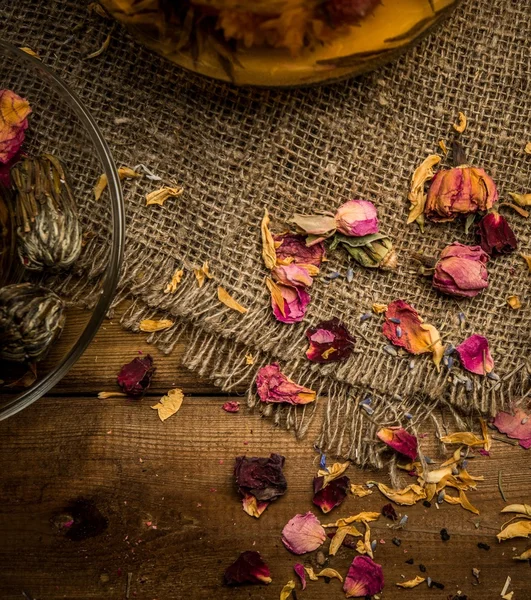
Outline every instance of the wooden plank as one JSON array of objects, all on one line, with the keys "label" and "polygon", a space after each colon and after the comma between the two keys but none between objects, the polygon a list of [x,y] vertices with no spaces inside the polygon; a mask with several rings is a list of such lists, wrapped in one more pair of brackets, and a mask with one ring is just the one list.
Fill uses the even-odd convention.
[{"label": "wooden plank", "polygon": [[[127,576],[131,572],[130,599],[155,600],[194,598],[276,600],[283,585],[294,576],[292,569],[294,562],[306,562],[311,557],[295,557],[284,549],[279,536],[283,526],[293,515],[311,510],[311,481],[319,460],[311,445],[320,425],[317,418],[306,440],[298,441],[288,432],[273,428],[268,420],[242,410],[237,414],[222,413],[220,398],[187,397],[179,414],[162,423],[150,406],[153,400],[132,401],[52,397],[43,399],[11,419],[0,423],[0,565],[0,597],[10,600],[21,597],[23,590],[40,600],[124,599]],[[516,600],[530,598],[529,564],[512,561],[511,557],[527,548],[526,540],[512,540],[499,545],[494,537],[504,519],[498,512],[504,505],[497,487],[498,471],[502,470],[508,502],[529,502],[529,452],[495,441],[491,458],[479,457],[470,462],[470,472],[486,476],[470,499],[483,512],[479,518],[456,506],[396,508],[410,517],[407,528],[400,531],[390,529],[391,522],[383,519],[373,526],[373,539],[379,540],[375,557],[383,566],[387,585],[382,598],[447,599],[460,590],[472,600],[497,599],[508,574],[512,577]],[[233,458],[238,454],[263,455],[277,451],[286,456],[287,494],[269,507],[259,521],[244,514],[232,481]],[[222,584],[223,569],[244,550],[259,550],[272,569],[273,583],[267,587],[225,588]],[[93,503],[108,521],[108,527],[97,536],[71,542],[55,524],[70,503],[80,497]],[[377,492],[363,499],[350,497],[323,522],[363,510],[379,510],[387,501]],[[344,597],[338,580],[310,582],[306,591],[297,597],[318,600]],[[410,592],[397,589],[394,583],[420,575],[418,563],[426,565],[428,575],[446,585],[444,592],[422,586]],[[355,552],[344,547],[329,563],[344,575]],[[384,480],[384,474],[350,469],[348,474],[356,484],[371,479]],[[481,569],[481,584],[475,587],[471,567]],[[443,543],[438,532],[446,526],[452,538]],[[491,544],[490,552],[477,548],[479,541]],[[394,536],[403,540],[399,548],[390,541]],[[415,565],[404,563],[414,557]]]}]

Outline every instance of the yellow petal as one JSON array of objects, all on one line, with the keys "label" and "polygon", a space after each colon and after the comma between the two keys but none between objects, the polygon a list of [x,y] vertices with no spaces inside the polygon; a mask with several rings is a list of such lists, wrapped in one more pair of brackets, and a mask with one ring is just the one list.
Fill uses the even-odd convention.
[{"label": "yellow petal", "polygon": [[184,190],[180,187],[176,188],[168,187],[163,187],[159,189],[149,193],[146,196],[146,204],[147,206],[156,204],[157,205],[163,206],[164,202],[171,198],[181,196]]},{"label": "yellow petal", "polygon": [[446,157],[448,154],[448,150],[445,142],[443,141],[445,140],[440,140],[438,143],[439,146],[445,155]]},{"label": "yellow petal", "polygon": [[433,178],[435,174],[432,168],[441,161],[441,157],[437,155],[429,155],[423,162],[414,172],[411,182],[410,191],[408,197],[411,204],[410,209],[410,213],[406,222],[409,224],[417,220],[423,214],[427,197],[424,189],[425,183]]},{"label": "yellow petal", "polygon": [[27,47],[20,47],[19,49],[31,56],[32,56],[40,60],[40,56],[34,51],[31,48]]},{"label": "yellow petal", "polygon": [[368,522],[377,520],[381,516],[381,512],[362,512],[355,515],[339,519],[333,523],[324,524],[322,525],[324,528],[331,527],[343,527],[351,523],[356,522]]},{"label": "yellow petal", "polygon": [[531,154],[531,142],[528,142],[525,147],[524,150],[527,154]]},{"label": "yellow petal", "polygon": [[250,354],[246,354],[245,357],[247,366],[248,365],[253,365],[255,361],[254,357]]},{"label": "yellow petal", "polygon": [[520,255],[526,262],[530,272],[531,270],[531,255],[520,254]]},{"label": "yellow petal", "polygon": [[335,463],[327,469],[320,469],[318,472],[318,476],[324,476],[323,487],[325,487],[332,481],[340,477],[347,470],[351,463],[347,462],[345,463]]},{"label": "yellow petal", "polygon": [[387,311],[388,306],[387,304],[379,303],[373,303],[372,308],[373,312],[376,314],[381,314]]},{"label": "yellow petal", "polygon": [[220,302],[221,302],[230,308],[242,314],[248,313],[248,309],[244,307],[231,297],[226,290],[222,287],[218,285],[218,298]]},{"label": "yellow petal", "polygon": [[480,511],[471,504],[468,499],[464,491],[459,489],[459,497],[451,496],[445,493],[444,499],[447,503],[455,505],[459,504],[465,509],[479,516]]},{"label": "yellow petal", "polygon": [[366,554],[371,557],[369,558],[374,558],[371,541],[370,537],[371,533],[370,527],[369,526],[367,522],[364,522],[366,529],[364,536],[364,546],[365,544]]},{"label": "yellow petal", "polygon": [[445,477],[452,474],[452,466],[445,466],[429,472],[425,476],[423,475],[424,480],[428,483],[437,484]]},{"label": "yellow petal", "polygon": [[270,278],[266,278],[266,284],[268,288],[275,303],[278,307],[283,316],[285,316],[285,302],[280,289],[275,282],[273,282]]},{"label": "yellow petal", "polygon": [[425,581],[426,579],[422,577],[416,575],[415,579],[406,581],[399,583],[395,584],[399,587],[408,589],[416,587]]},{"label": "yellow petal", "polygon": [[318,579],[317,575],[315,573],[312,567],[304,567],[305,570],[310,580],[315,581],[319,580]]},{"label": "yellow petal", "polygon": [[357,537],[362,536],[362,533],[354,526],[350,525],[346,525],[338,528],[335,534],[330,543],[329,551],[329,555],[334,556],[337,552],[341,546],[344,540],[347,535],[351,535]]},{"label": "yellow petal", "polygon": [[507,301],[508,305],[514,310],[518,310],[523,306],[519,297],[515,295],[511,296],[507,297],[506,301]]},{"label": "yellow petal", "polygon": [[291,579],[283,588],[280,594],[280,600],[287,600],[287,599],[292,593],[295,587],[295,582]]},{"label": "yellow petal", "polygon": [[151,406],[152,409],[158,410],[158,415],[161,421],[164,421],[179,411],[181,407],[184,398],[182,390],[177,388],[168,391],[167,395],[163,396],[156,405]]},{"label": "yellow petal", "polygon": [[334,578],[339,579],[340,582],[343,582],[343,577],[334,569],[330,568],[326,568],[317,573],[317,577],[323,577]]},{"label": "yellow petal", "polygon": [[249,494],[244,499],[242,503],[243,509],[247,514],[255,518],[259,518],[264,511],[267,507],[267,503],[262,504],[260,508],[259,508],[257,499],[253,495]]},{"label": "yellow petal", "polygon": [[106,174],[102,174],[99,178],[97,183],[93,190],[94,192],[95,199],[97,202],[100,198],[103,192],[106,188],[108,184],[108,179]]},{"label": "yellow petal", "polygon": [[531,520],[527,520],[523,521],[519,521],[511,524],[504,528],[497,536],[499,541],[520,537],[527,538],[531,533]]},{"label": "yellow petal", "polygon": [[171,328],[174,324],[174,322],[168,319],[156,320],[151,320],[147,319],[141,321],[139,325],[140,331],[147,332],[155,332],[165,330]]},{"label": "yellow petal", "polygon": [[275,243],[272,235],[269,229],[270,220],[268,210],[265,209],[263,218],[261,224],[262,246],[262,256],[266,267],[271,271],[276,265],[277,261]]},{"label": "yellow petal", "polygon": [[443,463],[442,462],[441,467],[446,467],[446,466],[455,464],[461,461],[461,453],[462,447],[458,447],[454,452],[452,457]]},{"label": "yellow petal", "polygon": [[502,509],[501,513],[515,513],[522,514],[527,516],[531,516],[531,505],[525,504],[511,504]]},{"label": "yellow petal", "polygon": [[531,206],[531,193],[522,194],[511,192],[509,194],[514,201],[520,206],[522,207],[527,206]]},{"label": "yellow petal", "polygon": [[454,130],[459,133],[463,133],[465,130],[467,126],[467,119],[464,113],[463,112],[459,112],[458,119],[458,123],[454,123],[453,126]]},{"label": "yellow petal", "polygon": [[420,500],[424,500],[426,497],[426,491],[420,486],[416,484],[412,484],[401,490],[395,490],[382,483],[376,483],[377,486],[381,493],[394,502],[400,505],[413,505]]},{"label": "yellow petal", "polygon": [[209,269],[209,265],[208,261],[203,262],[203,266],[197,269],[194,269],[194,274],[196,278],[199,288],[203,287],[204,284],[207,278],[212,280],[213,276]]},{"label": "yellow petal", "polygon": [[177,269],[174,273],[171,280],[164,289],[164,293],[169,294],[174,294],[176,291],[179,284],[181,283],[184,273],[183,269]]},{"label": "yellow petal", "polygon": [[524,551],[521,555],[514,557],[513,556],[513,560],[525,561],[530,560],[531,560],[531,548],[527,549],[529,550]]},{"label": "yellow petal", "polygon": [[470,432],[460,432],[441,437],[440,441],[446,444],[460,444],[468,446],[482,446],[485,444],[485,440],[478,437],[474,434]]},{"label": "yellow petal", "polygon": [[364,487],[366,486],[355,484],[351,484],[350,486],[350,490],[353,495],[357,497],[364,497],[368,495],[372,494],[372,490],[367,488]]},{"label": "yellow petal", "polygon": [[[121,181],[125,179],[138,178],[142,177],[142,174],[138,173],[134,169],[127,167],[123,166],[118,168],[118,176]],[[108,184],[108,179],[106,174],[102,174],[99,178],[97,183],[94,189],[95,200],[98,201],[106,188]]]}]

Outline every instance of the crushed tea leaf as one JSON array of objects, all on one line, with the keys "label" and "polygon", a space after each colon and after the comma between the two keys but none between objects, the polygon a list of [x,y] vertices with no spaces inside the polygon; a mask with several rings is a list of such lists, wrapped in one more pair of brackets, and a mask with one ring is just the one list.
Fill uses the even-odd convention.
[{"label": "crushed tea leaf", "polygon": [[172,188],[174,187],[163,187],[159,189],[149,193],[146,196],[146,206],[154,205],[154,204],[158,205],[163,206],[166,201],[170,198],[178,197],[183,194],[184,191],[182,187]]},{"label": "crushed tea leaf", "polygon": [[164,290],[164,294],[173,294],[176,292],[177,288],[181,282],[184,274],[184,269],[177,269],[174,273],[171,280],[167,285]]},{"label": "crushed tea leaf", "polygon": [[409,589],[416,587],[425,581],[426,581],[426,578],[418,576],[417,576],[412,580],[410,580],[402,582],[395,584],[399,587]]},{"label": "crushed tea leaf", "polygon": [[218,300],[224,304],[228,307],[242,314],[246,314],[248,311],[248,309],[244,307],[228,294],[228,292],[222,287],[218,285],[217,295],[218,293]]},{"label": "crushed tea leaf", "polygon": [[168,391],[166,395],[162,397],[156,405],[150,407],[158,411],[158,415],[161,421],[164,421],[178,412],[182,405],[184,397],[183,392],[179,387]]},{"label": "crushed tea leaf", "polygon": [[139,330],[145,332],[153,332],[162,331],[173,327],[174,322],[168,319],[154,320],[146,319],[139,322]]},{"label": "crushed tea leaf", "polygon": [[458,122],[453,124],[453,127],[455,131],[459,133],[463,133],[465,130],[467,126],[467,119],[464,113],[463,112],[459,112],[458,117]]}]

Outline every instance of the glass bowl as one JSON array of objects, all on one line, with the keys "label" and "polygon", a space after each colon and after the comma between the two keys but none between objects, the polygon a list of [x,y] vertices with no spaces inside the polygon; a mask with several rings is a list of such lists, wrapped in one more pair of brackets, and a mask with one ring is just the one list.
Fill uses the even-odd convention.
[{"label": "glass bowl", "polygon": [[[272,87],[293,87],[327,83],[351,77],[374,69],[396,58],[449,16],[460,0],[386,0],[378,4],[372,13],[353,26],[328,27],[325,15],[321,15],[321,20],[304,21],[306,29],[297,30],[293,24],[282,30],[281,40],[272,43],[287,44],[294,35],[299,42],[299,47],[273,47],[257,40],[264,32],[263,26],[285,22],[278,15],[285,17],[295,11],[315,10],[316,0],[302,0],[297,4],[291,0],[247,0],[246,4],[229,0],[100,0],[106,9],[119,21],[126,25],[140,42],[175,63],[191,71],[238,85]],[[276,6],[271,20],[253,26],[263,16],[267,6]],[[314,23],[324,27],[320,36],[311,31]],[[300,47],[300,39],[317,38]],[[316,5],[322,5],[332,0],[326,0]]]},{"label": "glass bowl", "polygon": [[[119,177],[109,149],[95,121],[76,95],[48,68],[36,58],[0,39],[0,89],[10,89],[29,101],[32,111],[22,150],[28,155],[53,154],[60,159],[70,177],[70,182],[77,205],[83,232],[83,247],[80,257],[70,270],[53,274],[31,273],[20,267],[14,269],[7,284],[29,281],[50,287],[60,295],[67,305],[65,325],[61,334],[53,343],[46,357],[36,364],[37,377],[29,386],[27,378],[25,383],[13,386],[24,374],[28,375],[28,366],[0,361],[0,420],[15,414],[41,397],[57,384],[84,352],[98,330],[111,304],[119,276],[124,239],[124,207]],[[102,173],[108,177],[108,188],[98,202],[94,195],[94,187]],[[14,256],[13,264],[20,259]]]}]

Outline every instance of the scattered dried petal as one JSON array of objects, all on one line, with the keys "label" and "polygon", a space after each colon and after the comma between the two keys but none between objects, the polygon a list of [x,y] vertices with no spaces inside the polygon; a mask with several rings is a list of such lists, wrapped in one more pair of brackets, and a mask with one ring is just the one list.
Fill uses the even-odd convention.
[{"label": "scattered dried petal", "polygon": [[329,555],[334,556],[337,552],[348,534],[355,537],[361,537],[362,533],[354,526],[346,525],[342,527],[338,527],[330,543],[329,551]]},{"label": "scattered dried petal", "polygon": [[311,286],[313,282],[312,275],[318,274],[318,269],[310,264],[304,267],[293,263],[288,265],[275,267],[271,272],[274,280],[280,285],[306,288]]},{"label": "scattered dried petal", "polygon": [[146,319],[139,322],[139,330],[145,332],[155,332],[165,330],[174,326],[174,322],[168,319],[154,320]]},{"label": "scattered dried petal", "polygon": [[491,211],[480,220],[477,229],[477,235],[479,235],[481,248],[489,255],[498,255],[510,253],[516,249],[518,244],[515,235],[506,219],[501,215],[495,211]]},{"label": "scattered dried petal", "polygon": [[416,587],[425,581],[426,581],[426,578],[418,576],[416,576],[415,579],[406,581],[399,583],[395,584],[399,587],[409,589]]},{"label": "scattered dried petal", "polygon": [[408,197],[411,204],[410,211],[407,221],[408,224],[416,221],[423,215],[425,208],[427,196],[424,190],[426,182],[432,180],[435,174],[432,168],[441,161],[441,157],[437,155],[429,155],[423,162],[414,172],[412,177],[410,191]]},{"label": "scattered dried petal", "polygon": [[387,304],[379,303],[373,303],[372,307],[372,311],[376,314],[381,314],[387,311],[388,307],[388,305]]},{"label": "scattered dried petal", "polygon": [[308,388],[298,385],[281,372],[278,363],[273,363],[260,369],[257,374],[256,383],[258,394],[262,402],[276,403],[283,402],[296,405],[299,404],[306,404],[315,401],[316,397],[316,393]]},{"label": "scattered dried petal", "polygon": [[495,417],[493,424],[500,432],[505,434],[510,438],[519,440],[520,445],[525,449],[531,448],[531,414],[528,415],[524,410],[519,408],[514,410],[514,415],[507,412],[501,411]]},{"label": "scattered dried petal", "polygon": [[467,119],[464,113],[463,112],[459,112],[458,117],[458,123],[454,123],[453,126],[454,130],[459,133],[463,133],[465,130],[467,126]]},{"label": "scattered dried petal", "polygon": [[145,391],[149,388],[155,369],[153,366],[153,359],[149,354],[144,357],[138,357],[129,363],[122,366],[117,378],[117,382],[123,392],[133,397],[138,398],[144,395]]},{"label": "scattered dried petal", "polygon": [[270,270],[274,269],[277,264],[276,249],[273,237],[269,228],[270,220],[268,210],[264,209],[264,216],[261,223],[262,247],[262,256],[266,267]]},{"label": "scattered dried petal", "polygon": [[503,508],[500,512],[503,513],[515,513],[520,514],[531,517],[531,505],[525,504],[512,504]]},{"label": "scattered dried petal", "polygon": [[300,563],[296,563],[293,568],[295,572],[298,576],[300,578],[302,590],[305,590],[307,585],[306,578],[306,573],[304,565]]},{"label": "scattered dried petal", "polygon": [[296,554],[303,554],[315,550],[322,545],[326,538],[325,532],[318,519],[310,511],[304,515],[298,514],[289,521],[283,529],[282,534],[282,541],[287,549]]},{"label": "scattered dried petal", "polygon": [[[120,180],[136,178],[141,178],[142,174],[137,172],[131,168],[122,166],[118,168],[118,175]],[[106,174],[102,174],[99,178],[94,190],[95,199],[97,202],[100,198],[103,192],[108,186],[108,179]]]},{"label": "scattered dried petal", "polygon": [[224,288],[218,285],[218,300],[224,304],[228,307],[242,314],[246,314],[249,310],[240,304],[233,298],[232,298]]},{"label": "scattered dried petal", "polygon": [[240,403],[236,401],[227,401],[222,405],[222,409],[230,413],[235,413],[239,411],[240,409]]},{"label": "scattered dried petal", "polygon": [[17,154],[25,138],[25,131],[28,127],[28,117],[32,111],[28,101],[19,96],[11,90],[4,89],[0,91],[0,163],[6,164]]},{"label": "scattered dried petal", "polygon": [[265,502],[269,503],[284,495],[287,489],[287,483],[283,473],[285,458],[278,454],[273,453],[268,457],[251,457],[241,456],[237,457],[235,461],[234,476],[240,495],[244,498],[249,495],[254,496],[259,503]]},{"label": "scattered dried petal", "polygon": [[527,206],[531,206],[531,193],[523,194],[516,193],[512,192],[508,193],[514,201],[520,206],[523,207]]},{"label": "scattered dried petal", "polygon": [[306,290],[302,287],[290,286],[276,283],[267,277],[266,284],[271,293],[271,304],[275,318],[280,322],[292,324],[303,320],[310,300],[310,296]]},{"label": "scattered dried petal", "polygon": [[182,195],[184,190],[180,187],[176,188],[168,187],[163,187],[159,189],[149,193],[146,196],[146,206],[155,205],[163,206],[166,201],[170,198],[174,198]]},{"label": "scattered dried petal", "polygon": [[350,490],[353,495],[357,497],[364,497],[368,495],[372,494],[372,490],[365,487],[366,486],[355,484],[351,484],[350,486]]},{"label": "scattered dried petal", "polygon": [[296,225],[299,230],[303,233],[314,236],[319,236],[318,243],[319,243],[324,239],[334,234],[336,230],[336,222],[334,217],[322,215],[307,215],[295,214],[292,220]]},{"label": "scattered dried petal", "polygon": [[463,367],[470,372],[480,375],[485,375],[494,370],[494,362],[490,353],[488,341],[484,336],[474,334],[461,343],[456,349]]},{"label": "scattered dried petal", "polygon": [[277,265],[296,264],[300,266],[312,265],[319,268],[325,256],[325,248],[323,243],[318,243],[311,246],[306,246],[306,237],[302,235],[288,233],[274,236]]},{"label": "scattered dried petal", "polygon": [[343,527],[350,524],[354,522],[369,522],[373,521],[378,520],[382,513],[376,512],[371,512],[365,511],[355,515],[338,519],[333,523],[323,524],[323,527],[327,528],[338,527]]},{"label": "scattered dried petal", "polygon": [[382,428],[377,433],[377,437],[391,448],[414,461],[417,456],[418,452],[418,445],[417,438],[409,433],[404,428],[398,427],[392,427],[388,428]]},{"label": "scattered dried petal", "polygon": [[529,537],[531,534],[531,520],[523,520],[521,521],[515,522],[508,525],[497,535],[498,540],[501,541],[520,537],[525,538]]},{"label": "scattered dried petal", "polygon": [[306,336],[310,342],[310,346],[306,352],[306,356],[310,361],[320,363],[344,361],[348,359],[352,353],[355,341],[345,326],[335,317],[330,320],[319,323],[316,327],[310,328],[306,331]]},{"label": "scattered dried petal", "polygon": [[393,506],[389,502],[389,504],[383,506],[381,512],[381,514],[385,517],[390,519],[390,520],[394,521],[398,520],[398,516]]},{"label": "scattered dried petal", "polygon": [[327,513],[342,503],[346,497],[350,482],[349,478],[345,476],[334,479],[326,485],[323,484],[325,478],[323,476],[314,478],[314,495],[312,502],[321,509],[323,513]]},{"label": "scattered dried petal", "polygon": [[41,60],[40,56],[34,51],[31,48],[27,47],[20,47],[19,49],[29,55],[40,60]]},{"label": "scattered dried petal", "polygon": [[512,558],[514,559],[512,560],[525,561],[531,560],[531,548],[530,547],[529,549],[525,551],[520,555]]},{"label": "scattered dried petal", "polygon": [[526,262],[530,272],[531,272],[531,255],[520,254],[520,255]]},{"label": "scattered dried petal", "polygon": [[433,287],[446,294],[461,297],[475,297],[484,289],[488,287],[488,274],[486,266],[489,257],[480,246],[468,246],[455,242],[443,250],[435,267],[433,278]]},{"label": "scattered dried petal", "polygon": [[203,262],[203,266],[197,269],[194,269],[194,274],[196,278],[199,288],[202,288],[207,278],[212,279],[214,275],[211,274],[208,261]]},{"label": "scattered dried petal", "polygon": [[314,571],[312,567],[305,567],[305,570],[308,575],[309,579],[312,581],[318,581],[318,578]]},{"label": "scattered dried petal", "polygon": [[521,300],[520,300],[519,296],[515,295],[513,295],[506,298],[508,304],[513,310],[517,310],[521,308],[522,306]]},{"label": "scattered dried petal", "polygon": [[293,590],[294,590],[295,586],[295,582],[293,580],[289,580],[286,584],[281,591],[280,596],[280,600],[287,600],[288,597],[291,596]]},{"label": "scattered dried petal", "polygon": [[402,505],[413,505],[420,500],[424,500],[426,497],[426,490],[419,485],[412,484],[402,489],[394,489],[382,483],[376,483],[377,486],[381,493],[397,504]]},{"label": "scattered dried petal", "polygon": [[181,282],[184,274],[184,269],[177,269],[174,273],[171,280],[164,289],[164,293],[169,294],[174,294],[176,291],[178,286]]},{"label": "scattered dried petal", "polygon": [[372,596],[381,592],[384,586],[384,580],[382,567],[367,556],[356,556],[350,566],[343,588],[347,598]]},{"label": "scattered dried petal", "polygon": [[263,560],[258,552],[254,551],[244,551],[233,564],[226,569],[224,576],[225,584],[230,586],[234,585],[238,585],[246,583],[259,584],[268,584],[272,581],[269,568]]},{"label": "scattered dried petal", "polygon": [[268,501],[261,502],[257,500],[255,496],[246,493],[243,497],[242,502],[243,510],[250,516],[255,518],[259,518],[269,505]]},{"label": "scattered dried petal", "polygon": [[180,410],[184,398],[183,391],[178,388],[168,390],[166,395],[162,397],[156,405],[151,406],[152,409],[158,410],[158,415],[161,421],[164,421],[175,414]]},{"label": "scattered dried petal", "polygon": [[330,568],[326,568],[317,573],[317,577],[321,577],[334,578],[339,579],[340,582],[343,582],[343,577],[334,569]]},{"label": "scattered dried petal", "polygon": [[524,150],[527,154],[531,154],[531,142],[528,142],[525,147]]},{"label": "scattered dried petal", "polygon": [[480,511],[470,503],[464,491],[460,489],[458,497],[452,496],[445,494],[444,499],[447,503],[452,504],[459,504],[465,509],[475,514],[479,515]]}]

